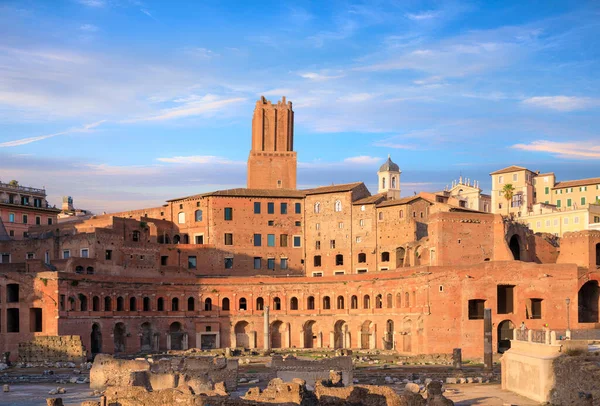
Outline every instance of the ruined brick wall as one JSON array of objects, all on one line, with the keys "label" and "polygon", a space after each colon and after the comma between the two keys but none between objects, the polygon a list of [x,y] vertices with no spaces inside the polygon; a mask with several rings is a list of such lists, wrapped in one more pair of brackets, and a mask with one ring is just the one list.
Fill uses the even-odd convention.
[{"label": "ruined brick wall", "polygon": [[18,360],[21,362],[31,363],[50,362],[69,362],[80,363],[85,361],[87,357],[86,351],[83,346],[80,336],[37,336],[28,341],[18,343]]},{"label": "ruined brick wall", "polygon": [[597,255],[598,251],[598,244],[600,244],[600,231],[582,231],[569,233],[565,233],[560,240],[560,254],[557,261],[559,263],[574,263],[581,267],[587,268],[591,270],[600,268],[600,259]]},{"label": "ruined brick wall", "polygon": [[290,381],[294,378],[298,378],[306,381],[307,385],[314,387],[316,382],[320,380],[328,380],[330,376],[330,371],[335,371],[341,373],[342,379],[342,383],[346,386],[352,385],[353,379],[353,366],[351,356],[346,356],[336,357],[328,359],[316,360],[302,360],[289,356],[285,358],[281,356],[273,356],[271,360],[270,367],[276,372],[277,376],[285,381]]}]

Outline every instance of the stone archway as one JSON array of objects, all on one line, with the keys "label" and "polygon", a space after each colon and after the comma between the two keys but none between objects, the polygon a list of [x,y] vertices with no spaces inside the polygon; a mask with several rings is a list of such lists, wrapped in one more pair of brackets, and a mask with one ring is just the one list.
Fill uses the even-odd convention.
[{"label": "stone archway", "polygon": [[396,248],[396,268],[403,267],[405,258],[406,252],[405,248],[401,247],[397,247],[399,248]]},{"label": "stone archway", "polygon": [[172,322],[169,328],[170,344],[170,350],[183,350],[183,342],[184,332],[181,323],[177,322]]},{"label": "stone archway", "polygon": [[241,348],[250,348],[250,344],[249,327],[249,323],[245,321],[240,321],[235,324],[234,330],[236,342],[234,346]]},{"label": "stone archway", "polygon": [[140,349],[143,352],[147,352],[152,351],[153,345],[153,336],[154,336],[152,327],[149,322],[144,322],[141,326]]},{"label": "stone archway", "polygon": [[347,332],[348,328],[347,323],[343,320],[339,320],[335,323],[334,328],[333,343],[333,347],[337,349],[340,348],[345,348],[345,336]]},{"label": "stone archway", "polygon": [[511,237],[511,238],[509,242],[509,247],[512,253],[514,260],[521,260],[521,246],[520,237],[516,234]]},{"label": "stone archway", "polygon": [[371,348],[371,344],[372,330],[371,332],[372,322],[369,320],[367,320],[361,324],[361,343],[360,348],[363,349],[369,349]]},{"label": "stone archway", "polygon": [[388,350],[392,350],[395,348],[394,341],[394,324],[393,320],[387,320],[386,325],[386,331],[384,339],[384,349]]},{"label": "stone archway", "polygon": [[97,354],[102,352],[102,335],[100,326],[96,323],[95,322],[92,326],[91,339],[91,351],[93,357]]},{"label": "stone archway", "polygon": [[120,322],[114,326],[113,334],[114,338],[114,353],[120,353],[125,352],[126,346],[125,347],[126,333],[126,329],[124,323]]},{"label": "stone archway", "polygon": [[511,320],[504,320],[498,324],[497,333],[498,348],[497,351],[498,353],[502,353],[511,348],[511,344],[509,341],[513,339],[513,335],[514,325]]},{"label": "stone archway", "polygon": [[283,348],[284,325],[282,321],[276,320],[271,325],[271,348]]},{"label": "stone archway", "polygon": [[587,282],[579,289],[578,296],[578,322],[583,323],[599,323],[599,302],[600,298],[599,285],[598,281],[593,280]]},{"label": "stone archway", "polygon": [[317,336],[314,331],[314,326],[315,328],[316,321],[310,320],[305,323],[303,328],[304,340],[304,348],[317,348]]}]

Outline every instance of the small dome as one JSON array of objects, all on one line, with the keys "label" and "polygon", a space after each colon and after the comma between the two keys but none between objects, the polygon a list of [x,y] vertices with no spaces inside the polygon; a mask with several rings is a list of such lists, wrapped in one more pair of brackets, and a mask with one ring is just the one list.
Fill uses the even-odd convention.
[{"label": "small dome", "polygon": [[384,172],[388,171],[395,172],[399,172],[400,170],[398,165],[393,162],[392,161],[389,155],[388,154],[388,158],[386,162],[380,167],[379,172]]}]

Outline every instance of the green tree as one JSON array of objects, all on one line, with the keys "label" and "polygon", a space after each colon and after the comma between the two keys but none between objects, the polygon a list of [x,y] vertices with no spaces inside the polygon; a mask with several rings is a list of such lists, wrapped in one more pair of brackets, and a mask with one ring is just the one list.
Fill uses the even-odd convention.
[{"label": "green tree", "polygon": [[507,201],[507,215],[509,214],[510,208],[510,204],[513,198],[515,191],[515,187],[511,184],[505,184],[502,189],[503,196]]},{"label": "green tree", "polygon": [[9,183],[9,185],[14,186],[18,186],[19,184],[20,183],[16,180],[11,180]]}]

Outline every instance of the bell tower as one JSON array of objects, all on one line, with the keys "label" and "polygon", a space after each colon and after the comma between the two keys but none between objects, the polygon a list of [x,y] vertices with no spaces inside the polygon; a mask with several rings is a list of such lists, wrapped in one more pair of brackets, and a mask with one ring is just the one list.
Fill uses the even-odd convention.
[{"label": "bell tower", "polygon": [[378,193],[386,193],[388,199],[393,200],[399,199],[401,190],[400,187],[400,178],[401,172],[398,165],[394,163],[388,154],[388,159],[380,168],[378,172],[378,181],[379,179]]},{"label": "bell tower", "polygon": [[252,123],[252,144],[247,166],[247,187],[253,189],[296,189],[297,154],[293,150],[293,139],[294,115],[291,102],[286,102],[285,95],[275,106],[262,95],[261,99],[256,102]]}]

